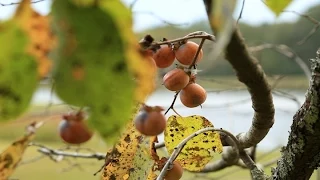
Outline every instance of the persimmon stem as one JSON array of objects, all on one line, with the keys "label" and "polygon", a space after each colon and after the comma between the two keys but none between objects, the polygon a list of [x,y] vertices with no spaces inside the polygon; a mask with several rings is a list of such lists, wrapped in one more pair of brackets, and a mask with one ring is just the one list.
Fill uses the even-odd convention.
[{"label": "persimmon stem", "polygon": [[174,98],[171,104],[164,114],[165,116],[169,111],[171,108],[172,110],[175,103],[179,93],[182,91],[180,90],[179,92],[178,90],[174,96]]},{"label": "persimmon stem", "polygon": [[199,45],[199,46],[195,55],[192,63],[188,68],[188,69],[192,69],[192,66],[195,70],[196,68],[196,62],[201,50],[204,43],[206,39],[204,38],[203,37]]}]

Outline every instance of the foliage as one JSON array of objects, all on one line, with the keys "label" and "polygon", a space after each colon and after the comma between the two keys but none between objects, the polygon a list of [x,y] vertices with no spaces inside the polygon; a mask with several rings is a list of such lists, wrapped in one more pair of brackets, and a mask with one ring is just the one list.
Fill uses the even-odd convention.
[{"label": "foliage", "polygon": [[[208,132],[206,133],[200,134],[188,142],[178,156],[176,160],[180,163],[183,168],[190,171],[198,171],[202,170],[205,165],[212,160],[214,153],[222,153],[222,146],[219,134],[215,132]],[[192,116],[185,117],[181,117],[173,115],[168,118],[168,125],[164,133],[165,139],[165,144],[168,151],[171,154],[178,144],[184,139],[190,135],[201,129],[208,127],[213,127],[212,123],[204,117],[196,115]]]},{"label": "foliage", "polygon": [[271,10],[277,15],[275,16],[279,16],[280,13],[290,4],[292,0],[280,0],[282,1],[276,0],[266,0],[265,2],[266,4],[269,8]]},{"label": "foliage", "polygon": [[[228,152],[236,151],[237,159],[241,158],[247,168],[264,175],[244,150],[251,143],[256,145],[268,132],[273,123],[273,105],[269,88],[263,71],[250,56],[241,41],[237,31],[233,31],[234,26],[232,15],[236,1],[205,1],[210,27],[215,31],[217,37],[202,31],[190,33],[181,38],[170,40],[165,38],[160,42],[155,41],[151,35],[147,35],[138,43],[132,31],[132,12],[119,1],[79,0],[55,0],[52,5],[52,13],[48,16],[42,16],[31,9],[31,0],[21,0],[12,20],[0,24],[0,41],[13,42],[8,45],[0,44],[0,121],[13,119],[23,113],[28,105],[40,79],[53,78],[52,89],[69,107],[80,109],[76,114],[63,115],[65,124],[60,129],[60,136],[66,143],[79,145],[92,138],[91,130],[95,130],[108,144],[114,146],[105,154],[99,155],[100,159],[106,158],[101,179],[164,179],[169,171],[180,178],[183,172],[182,167],[189,171],[200,172],[213,158],[215,153],[221,153],[223,148],[220,133],[226,136],[226,142],[233,148]],[[235,69],[240,80],[246,84],[252,96],[253,107],[257,112],[249,131],[236,137],[226,130],[214,129],[210,121],[204,117],[197,115],[182,117],[173,107],[180,92],[181,103],[190,108],[200,107],[207,97],[207,91],[196,83],[198,68],[197,63],[203,56],[202,48],[206,40],[216,43],[212,54],[208,58],[215,60],[227,47],[226,56],[230,63],[230,43],[235,47],[235,54],[242,57],[245,69],[258,76],[251,79],[250,74],[243,72],[239,73],[239,67]],[[22,158],[25,150],[33,139],[35,130],[41,123],[34,123],[29,126],[27,135],[15,142],[0,154],[0,179],[8,179]],[[173,73],[164,78],[166,87],[176,93],[170,106],[163,115],[161,106],[149,106],[145,104],[146,99],[154,91],[156,69],[171,66],[176,58],[180,64],[175,66],[180,73]],[[58,162],[60,157],[82,157],[78,154],[67,154],[63,150],[44,151],[44,146],[38,145],[40,152]],[[275,1],[269,0],[265,3],[277,16],[291,1]],[[155,146],[159,134],[164,131],[164,146],[170,155],[161,158]],[[270,114],[267,120],[258,114],[264,106]],[[164,66],[154,60],[158,51],[158,57],[171,56],[158,61],[170,62]],[[264,130],[262,138],[258,137],[259,141],[255,141],[255,136],[259,129]],[[166,122],[165,115],[172,109],[177,115],[170,116]],[[262,120],[266,120],[268,127],[263,128],[255,127],[255,123],[264,126]],[[92,129],[88,130],[84,123],[87,117]],[[173,88],[169,88],[168,84],[175,86],[183,77],[184,82]],[[78,139],[84,132],[83,128],[87,130],[85,139]],[[270,96],[270,102],[256,102]],[[199,44],[193,42],[189,39],[201,39]],[[225,156],[223,161],[230,166],[236,162],[228,163]],[[160,51],[162,45],[166,46],[166,51]],[[148,134],[143,129],[157,133]],[[253,88],[254,85],[265,89]],[[279,24],[275,29],[283,27]],[[258,80],[262,82],[251,84]],[[133,121],[134,117],[140,121]],[[256,95],[257,90],[262,90]],[[138,128],[139,122],[142,127]],[[241,77],[241,73],[246,75]]]},{"label": "foliage", "polygon": [[42,124],[33,123],[29,125],[27,130],[28,130],[26,135],[15,141],[6,149],[0,154],[0,179],[8,179],[14,171],[18,164],[21,160],[23,156],[26,149],[35,136],[35,129],[41,126]]}]

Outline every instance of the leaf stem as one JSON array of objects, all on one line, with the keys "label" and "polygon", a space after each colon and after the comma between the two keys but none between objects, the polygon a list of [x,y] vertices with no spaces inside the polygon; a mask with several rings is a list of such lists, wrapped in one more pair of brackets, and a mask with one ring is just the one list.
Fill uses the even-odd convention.
[{"label": "leaf stem", "polygon": [[193,66],[195,70],[196,68],[196,64],[195,66],[198,57],[202,48],[203,45],[206,39],[204,38],[203,37],[199,45],[199,46],[195,55],[192,63],[188,68],[189,69],[191,69]]}]

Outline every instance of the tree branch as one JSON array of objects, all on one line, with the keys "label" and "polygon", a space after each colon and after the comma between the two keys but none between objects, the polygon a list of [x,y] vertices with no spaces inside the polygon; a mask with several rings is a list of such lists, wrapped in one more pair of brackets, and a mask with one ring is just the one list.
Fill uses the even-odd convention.
[{"label": "tree branch", "polygon": [[319,153],[320,145],[320,99],[320,48],[317,52],[317,58],[311,60],[312,77],[311,77],[309,90],[307,90],[306,99],[302,106],[293,117],[293,123],[291,127],[291,132],[289,136],[287,145],[282,150],[282,155],[280,159],[277,164],[277,168],[273,172],[273,176],[279,179],[295,179],[300,180],[309,179],[315,169],[319,167],[320,159],[320,151]]},{"label": "tree branch", "polygon": [[[34,143],[30,143],[30,146],[34,146],[39,147],[38,152],[39,152],[50,157],[51,158],[53,158],[53,156],[61,156],[62,158],[65,157],[70,157],[79,158],[92,159],[103,160],[106,158],[106,154],[96,152],[94,153],[86,153],[70,152],[59,150],[53,149],[40,144]],[[55,157],[53,160],[57,161]]]},{"label": "tree branch", "polygon": [[[242,133],[237,136],[238,139],[242,148],[247,148],[255,145],[259,143],[267,134],[274,123],[274,108],[270,86],[267,81],[266,76],[263,70],[256,59],[248,53],[248,49],[243,40],[238,30],[236,30],[232,33],[230,41],[226,48],[226,58],[236,71],[239,81],[245,84],[248,90],[251,95],[252,101],[252,106],[255,112],[250,129],[246,133]],[[203,0],[206,6],[207,12],[209,18],[211,17],[210,13],[212,13],[211,6],[207,6],[213,2],[210,0]],[[213,26],[211,30],[216,31]]]},{"label": "tree branch", "polygon": [[276,50],[277,52],[282,54],[287,57],[293,59],[302,70],[309,81],[311,74],[310,70],[307,64],[302,60],[298,54],[289,47],[287,45],[281,44],[269,44],[265,43],[267,44],[263,44],[256,46],[252,47],[248,47],[251,52],[259,51],[272,48]]}]

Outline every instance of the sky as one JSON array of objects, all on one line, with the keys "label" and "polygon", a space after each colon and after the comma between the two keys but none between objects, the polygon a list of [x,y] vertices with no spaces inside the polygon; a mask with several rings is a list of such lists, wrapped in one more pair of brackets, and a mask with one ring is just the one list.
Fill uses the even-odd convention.
[{"label": "sky", "polygon": [[[138,0],[133,7],[134,16],[134,30],[139,31],[158,26],[166,25],[162,20],[175,24],[186,24],[186,26],[198,21],[205,20],[206,16],[204,6],[202,0]],[[258,25],[264,23],[268,23],[291,22],[297,20],[298,16],[292,13],[282,13],[277,19],[276,17],[261,0],[246,0],[241,20],[239,21],[254,25]],[[312,6],[320,4],[320,0],[293,0],[291,4],[285,9],[288,10],[295,11],[303,13]],[[42,14],[48,14],[52,0],[45,0],[42,2],[33,4],[33,7]],[[0,20],[8,18],[13,15],[15,8],[18,6],[14,5],[15,6],[0,6]],[[242,4],[242,0],[238,0],[236,10],[235,8],[234,16],[236,19],[239,15]],[[11,0],[0,0],[0,3],[4,4],[19,1]],[[126,5],[130,5],[135,0],[122,0]],[[150,15],[151,12],[154,15]]]}]

